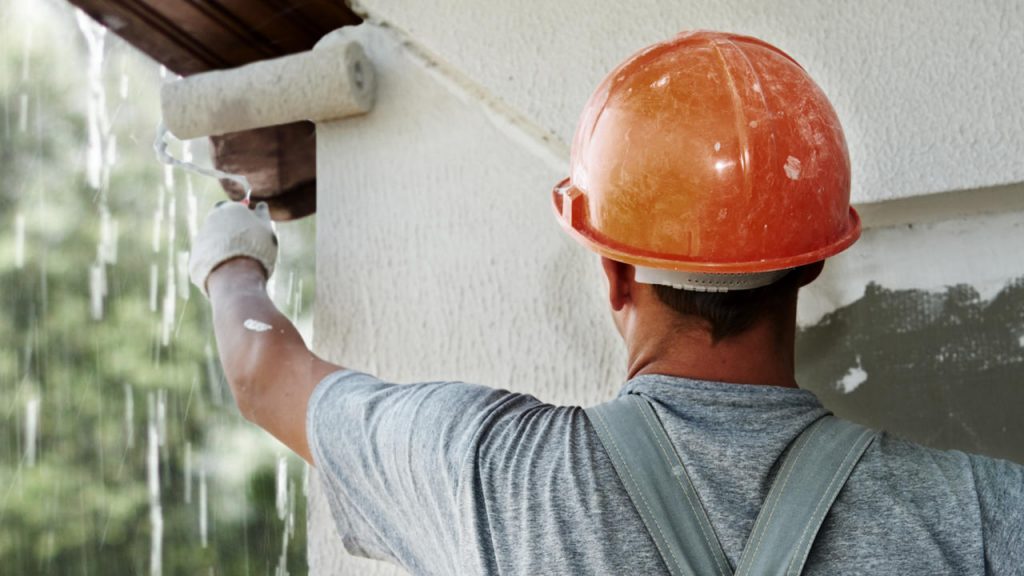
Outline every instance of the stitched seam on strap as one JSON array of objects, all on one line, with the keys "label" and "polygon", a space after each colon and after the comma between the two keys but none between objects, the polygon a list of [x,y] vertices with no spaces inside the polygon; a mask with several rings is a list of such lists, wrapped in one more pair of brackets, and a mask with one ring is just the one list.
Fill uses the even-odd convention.
[{"label": "stitched seam on strap", "polygon": [[[640,496],[644,506],[647,510],[649,516],[653,521],[658,532],[662,539],[668,542],[660,525],[644,495],[630,469],[626,464],[621,451],[602,414],[595,411],[601,426],[605,429],[607,437],[616,453],[636,491]],[[670,549],[668,556],[657,538],[652,538],[667,563],[669,554],[680,572],[685,573],[679,560],[674,551]]]},{"label": "stitched seam on strap", "polygon": [[[841,462],[840,466],[836,471],[817,504],[798,540],[798,549],[803,546],[803,542],[807,534],[819,513],[833,486],[840,475],[851,468],[851,464],[846,463],[856,451],[862,440],[870,431],[865,431],[861,435],[851,446]],[[787,573],[791,575],[798,555],[794,553],[787,569]],[[808,545],[805,553],[800,554],[804,558],[809,555],[810,545]]]},{"label": "stitched seam on strap", "polygon": [[[786,486],[796,465],[813,436],[817,434],[821,427],[823,420],[822,418],[813,424],[814,429],[806,439],[801,444],[798,450],[793,456],[792,460],[787,460],[783,463],[793,462],[790,466],[781,472],[782,475],[780,488],[776,494],[782,495]],[[773,501],[770,503],[769,514],[764,524],[758,527],[760,530],[753,553],[749,558],[746,558],[748,565],[753,558],[757,558],[766,530],[765,528],[769,526],[779,501],[779,497],[774,497]],[[773,487],[781,479],[776,479],[772,486]],[[769,489],[769,496],[773,497],[772,490]]]},{"label": "stitched seam on strap", "polygon": [[[707,532],[701,517],[692,499],[696,495],[696,491],[693,487],[688,474],[680,459],[679,458],[682,472],[687,475],[687,479],[690,483],[690,490],[687,490],[680,478],[673,473],[686,498],[688,504],[696,519],[701,532],[720,574],[726,574],[721,563],[719,555],[714,553],[714,546]],[[671,471],[673,468],[672,461],[665,447],[661,441],[661,437],[650,418],[648,411],[641,406],[640,411],[644,418],[645,422],[651,431]],[[646,402],[645,400],[637,399],[634,402]],[[721,550],[721,543],[717,546]]]}]

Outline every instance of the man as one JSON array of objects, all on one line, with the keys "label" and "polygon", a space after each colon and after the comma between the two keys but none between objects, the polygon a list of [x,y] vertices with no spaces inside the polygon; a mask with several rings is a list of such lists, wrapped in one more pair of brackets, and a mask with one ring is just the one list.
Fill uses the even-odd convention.
[{"label": "man", "polygon": [[[620,396],[650,407],[652,434],[663,428],[671,447],[660,446],[680,487],[678,501],[651,507],[638,485],[657,471],[629,469],[597,411],[547,405],[529,396],[453,381],[399,386],[317,359],[265,294],[265,280],[273,271],[276,243],[265,208],[230,204],[214,209],[193,247],[192,278],[210,296],[222,363],[242,412],[318,468],[342,542],[354,554],[389,560],[417,574],[562,574],[687,573],[688,552],[677,553],[658,515],[669,508],[698,517],[703,545],[720,551],[708,573],[759,573],[745,549],[762,554],[759,512],[776,485],[812,489],[786,466],[809,444],[799,444],[829,419],[820,403],[794,381],[796,293],[820,273],[824,259],[848,247],[859,235],[859,219],[849,204],[849,163],[841,127],[825,96],[796,62],[778,49],[750,37],[696,31],[651,47],[624,62],[598,87],[584,111],[573,145],[571,176],[552,195],[559,219],[569,233],[602,256],[612,314],[629,353],[628,380]],[[866,430],[856,458],[844,459],[848,476],[828,483],[834,499],[813,510],[771,505],[764,517],[801,518],[817,513],[822,524],[804,532],[808,552],[790,561],[787,573],[948,574],[1021,574],[1024,559],[1024,468],[1008,462],[926,448]],[[828,460],[827,450],[806,450],[813,462]]]}]

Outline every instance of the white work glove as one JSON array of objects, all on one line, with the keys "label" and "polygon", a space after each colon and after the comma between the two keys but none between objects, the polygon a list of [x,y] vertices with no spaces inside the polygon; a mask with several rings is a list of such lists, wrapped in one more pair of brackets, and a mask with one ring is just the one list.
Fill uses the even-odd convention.
[{"label": "white work glove", "polygon": [[268,278],[273,273],[278,251],[278,241],[272,225],[267,204],[260,201],[253,210],[238,202],[220,202],[210,212],[192,243],[189,267],[191,281],[208,297],[206,282],[211,272],[219,265],[233,258],[246,257],[254,259],[262,265]]}]

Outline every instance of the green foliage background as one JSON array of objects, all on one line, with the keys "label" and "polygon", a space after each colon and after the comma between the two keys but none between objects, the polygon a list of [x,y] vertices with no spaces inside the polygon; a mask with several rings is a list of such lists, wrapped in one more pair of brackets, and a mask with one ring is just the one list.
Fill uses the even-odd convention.
[{"label": "green foliage background", "polygon": [[[165,398],[166,428],[159,451],[159,496],[163,521],[161,565],[164,574],[272,574],[277,570],[284,549],[288,574],[305,573],[305,466],[297,458],[287,456],[288,479],[294,495],[294,531],[285,548],[284,523],[276,508],[276,463],[288,452],[239,417],[216,364],[206,300],[192,287],[189,299],[177,298],[171,342],[161,342],[161,311],[150,306],[150,268],[158,265],[160,302],[166,289],[167,234],[173,224],[177,250],[188,250],[189,232],[185,222],[188,179],[178,171],[170,188],[151,148],[159,113],[159,67],[108,33],[104,66],[108,111],[118,153],[104,194],[87,185],[85,171],[88,129],[87,49],[70,6],[56,0],[0,0],[0,497],[0,571],[4,574],[150,574],[152,524],[146,465],[149,424],[158,422],[157,407]],[[280,230],[285,250],[278,278],[292,279],[279,297],[283,310],[301,312],[312,288],[311,222]],[[89,277],[100,239],[100,203],[105,201],[120,230],[117,263],[107,266],[108,291],[103,318],[94,320],[90,311]],[[153,253],[153,225],[163,185],[165,201],[174,198],[178,217],[163,222],[160,253]],[[223,194],[215,182],[192,178],[200,214]],[[30,462],[26,418],[33,398],[40,401],[35,463]],[[207,477],[209,541],[204,548],[200,536],[200,476]],[[23,263],[16,262],[17,224],[24,221]],[[192,469],[186,469],[186,451],[191,451]]]}]

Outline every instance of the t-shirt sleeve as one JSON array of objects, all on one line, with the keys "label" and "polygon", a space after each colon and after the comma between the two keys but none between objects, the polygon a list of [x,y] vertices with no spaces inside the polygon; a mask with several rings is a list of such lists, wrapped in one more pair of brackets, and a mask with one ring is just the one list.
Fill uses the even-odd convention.
[{"label": "t-shirt sleeve", "polygon": [[458,556],[460,522],[458,494],[461,479],[472,467],[473,455],[490,420],[507,411],[510,404],[522,405],[525,400],[540,403],[532,397],[465,383],[443,382],[402,385],[387,383],[369,375],[352,371],[340,371],[325,378],[314,391],[307,410],[307,435],[313,459],[343,543],[348,553],[397,563],[414,573],[458,573],[457,567],[448,564]]},{"label": "t-shirt sleeve", "polygon": [[988,573],[996,575],[1024,575],[1024,466],[1003,460],[971,455],[971,464],[977,490],[980,509],[985,558]]}]

